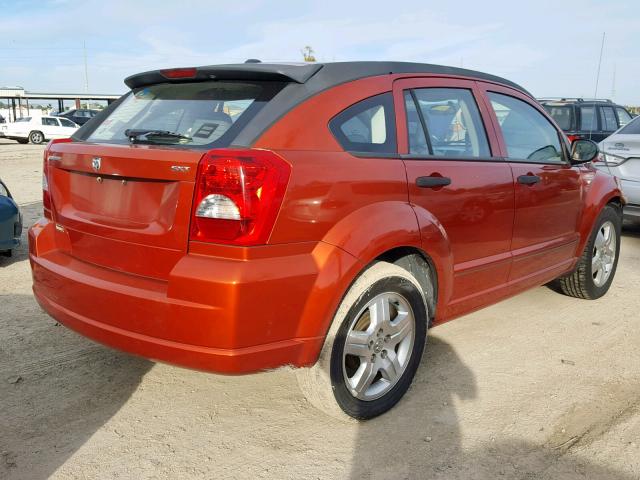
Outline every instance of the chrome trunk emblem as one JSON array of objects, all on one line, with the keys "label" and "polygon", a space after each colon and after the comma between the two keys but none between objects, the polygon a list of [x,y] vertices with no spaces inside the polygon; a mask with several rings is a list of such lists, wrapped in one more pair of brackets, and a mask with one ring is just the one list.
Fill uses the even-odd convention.
[{"label": "chrome trunk emblem", "polygon": [[99,171],[101,167],[101,157],[94,157],[92,160],[92,167],[94,171]]}]

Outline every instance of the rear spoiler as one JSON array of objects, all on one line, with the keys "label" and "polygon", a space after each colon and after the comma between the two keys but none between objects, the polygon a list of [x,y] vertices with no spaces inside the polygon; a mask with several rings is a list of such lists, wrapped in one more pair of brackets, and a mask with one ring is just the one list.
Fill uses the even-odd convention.
[{"label": "rear spoiler", "polygon": [[253,80],[293,82],[301,84],[306,82],[322,68],[323,64],[301,64],[291,63],[287,64],[252,63],[216,65],[184,69],[180,69],[193,71],[192,75],[179,78],[172,78],[166,75],[167,70],[157,70],[140,73],[125,78],[125,84],[132,89],[154,84],[169,82],[176,82],[212,80]]}]

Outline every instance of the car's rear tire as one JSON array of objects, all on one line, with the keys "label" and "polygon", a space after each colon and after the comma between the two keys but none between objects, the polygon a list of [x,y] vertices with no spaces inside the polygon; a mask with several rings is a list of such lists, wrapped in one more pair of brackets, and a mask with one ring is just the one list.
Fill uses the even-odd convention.
[{"label": "car's rear tire", "polygon": [[622,221],[619,209],[612,205],[607,205],[602,211],[598,218],[580,259],[574,271],[570,274],[556,280],[555,285],[561,292],[569,296],[584,299],[596,299],[602,297],[609,289],[614,278],[618,262]]},{"label": "car's rear tire", "polygon": [[38,131],[31,131],[29,135],[29,141],[33,144],[41,144],[44,142],[45,138],[42,132]]},{"label": "car's rear tire", "polygon": [[16,141],[20,144],[26,144],[30,141],[27,139],[17,139]]},{"label": "car's rear tire", "polygon": [[396,265],[378,261],[361,274],[351,287],[342,301],[334,318],[317,363],[312,368],[304,368],[297,371],[299,385],[306,397],[313,405],[332,416],[345,418],[345,414],[356,419],[370,419],[391,409],[406,393],[420,363],[426,340],[428,324],[428,312],[423,292],[417,280],[406,270]]}]

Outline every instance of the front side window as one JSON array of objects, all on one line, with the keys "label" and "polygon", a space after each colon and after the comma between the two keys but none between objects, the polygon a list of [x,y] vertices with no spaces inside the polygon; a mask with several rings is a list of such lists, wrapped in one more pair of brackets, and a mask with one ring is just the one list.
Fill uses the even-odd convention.
[{"label": "front side window", "polygon": [[595,115],[595,106],[580,106],[581,121],[580,126],[581,126],[580,130],[584,132],[591,132],[598,129],[597,121]]},{"label": "front side window", "polygon": [[329,124],[330,129],[340,144],[346,151],[384,153],[397,153],[395,126],[395,115],[392,94],[388,92],[383,94],[368,98],[351,106],[333,118]]},{"label": "front side window", "polygon": [[237,130],[251,118],[285,85],[277,82],[204,81],[202,82],[156,84],[135,89],[105,118],[87,136],[88,141],[108,143],[128,143],[133,133],[140,135],[145,143],[191,146],[226,146],[231,143],[231,133]]},{"label": "front side window", "polygon": [[537,110],[526,102],[507,95],[489,92],[488,96],[499,123],[507,149],[509,159],[526,161],[534,163],[564,163],[562,149],[558,132],[548,120]]},{"label": "front side window", "polygon": [[[486,157],[491,155],[486,135],[477,105],[470,90],[457,88],[419,88],[405,93],[405,103],[407,114],[410,153],[419,154],[425,153],[437,156],[456,157]],[[425,138],[423,125],[427,133]]]},{"label": "front side window", "polygon": [[0,196],[9,197],[10,197],[8,190],[1,181],[0,184]]},{"label": "front side window", "polygon": [[623,108],[617,106],[616,110],[618,117],[620,126],[623,126],[628,124],[632,119],[632,118],[628,112]]},{"label": "front side window", "polygon": [[42,118],[42,125],[48,126],[52,126],[56,127],[59,126],[59,125],[56,119],[50,118]]},{"label": "front side window", "polygon": [[600,115],[601,123],[603,130],[608,131],[613,131],[618,129],[618,126],[613,107],[600,107]]}]

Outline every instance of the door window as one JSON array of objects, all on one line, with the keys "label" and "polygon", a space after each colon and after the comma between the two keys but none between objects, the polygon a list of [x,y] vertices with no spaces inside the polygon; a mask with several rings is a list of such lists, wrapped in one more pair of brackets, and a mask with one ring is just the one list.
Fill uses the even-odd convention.
[{"label": "door window", "polygon": [[600,107],[600,117],[601,123],[603,130],[608,131],[613,131],[618,129],[617,121],[615,115],[613,107]]},{"label": "door window", "polygon": [[421,88],[405,92],[405,107],[406,105],[410,153],[415,154],[429,154],[437,156],[456,157],[487,157],[491,155],[487,138],[477,105],[470,90],[457,88]]},{"label": "door window", "polygon": [[595,115],[595,106],[580,106],[581,122],[581,126],[580,130],[584,132],[591,132],[598,129],[598,127]]},{"label": "door window", "polygon": [[332,132],[342,147],[347,151],[364,152],[397,153],[395,129],[395,115],[392,94],[388,92],[383,94],[368,98],[348,108],[332,119],[329,125]]},{"label": "door window", "polygon": [[555,127],[534,107],[523,101],[510,96],[489,92],[488,94],[492,107],[496,114],[507,149],[508,159],[523,160],[534,163],[564,163],[559,134]]},{"label": "door window", "polygon": [[617,106],[616,110],[618,117],[620,126],[624,126],[629,123],[632,119],[632,118],[628,112],[623,108]]},{"label": "door window", "polygon": [[42,118],[42,125],[48,126],[52,126],[56,127],[59,126],[59,125],[56,119],[52,118]]}]

